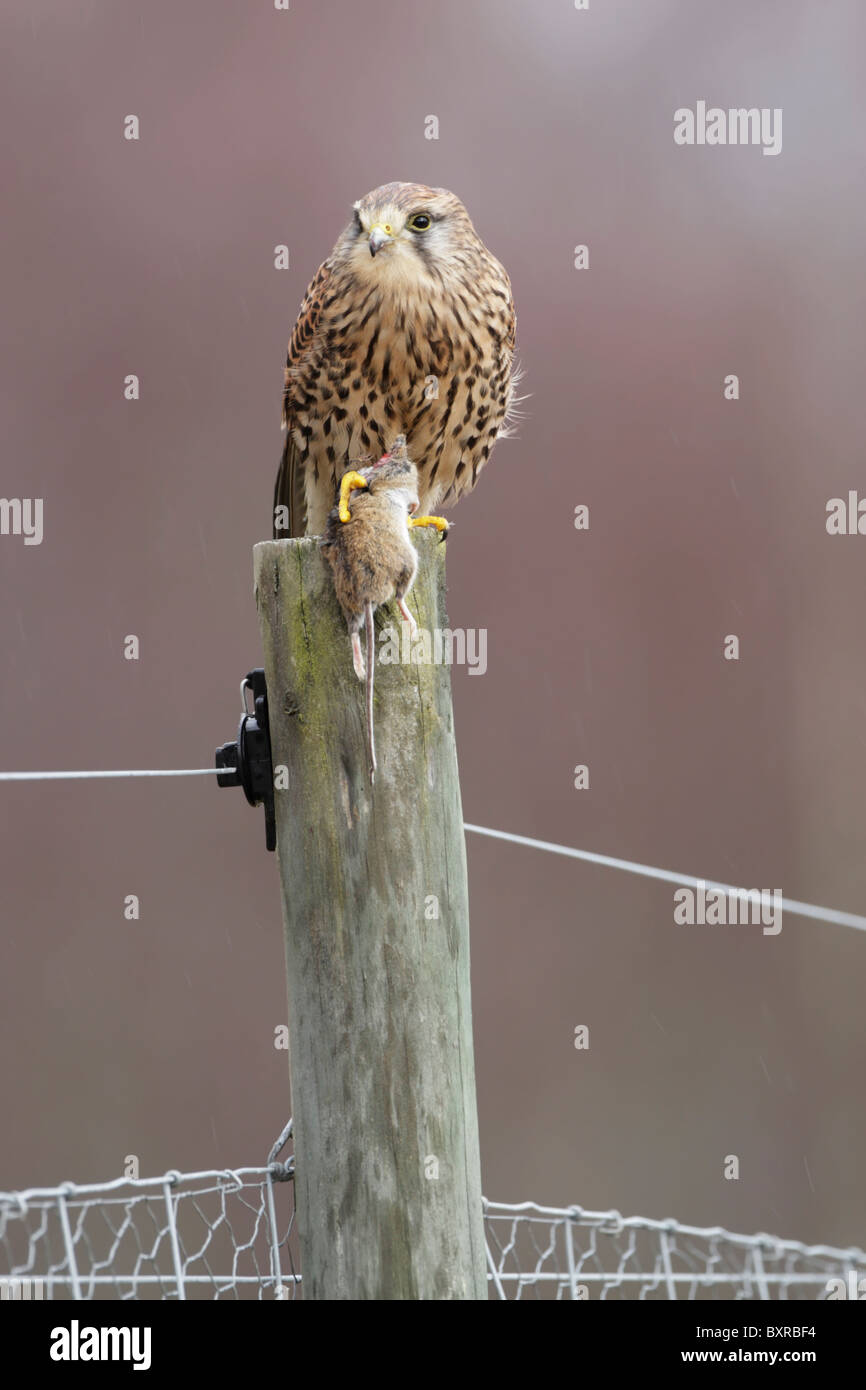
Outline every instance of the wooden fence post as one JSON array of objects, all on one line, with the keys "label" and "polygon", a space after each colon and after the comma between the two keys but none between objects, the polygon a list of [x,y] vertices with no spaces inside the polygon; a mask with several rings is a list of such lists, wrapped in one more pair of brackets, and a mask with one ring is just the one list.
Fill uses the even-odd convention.
[{"label": "wooden fence post", "polygon": [[[378,610],[375,721],[379,767],[373,789],[367,777],[363,687],[354,674],[346,628],[334,595],[331,576],[314,540],[262,542],[254,550],[256,596],[264,653],[274,769],[287,768],[288,787],[274,792],[287,966],[296,1171],[296,1205],[305,1299],[487,1299],[470,996],[468,902],[464,835],[447,664],[388,662],[396,648],[382,645],[382,629],[390,626],[400,646],[405,639],[395,604]],[[445,631],[445,548],[432,533],[414,533],[420,569],[408,601],[422,629]]]}]

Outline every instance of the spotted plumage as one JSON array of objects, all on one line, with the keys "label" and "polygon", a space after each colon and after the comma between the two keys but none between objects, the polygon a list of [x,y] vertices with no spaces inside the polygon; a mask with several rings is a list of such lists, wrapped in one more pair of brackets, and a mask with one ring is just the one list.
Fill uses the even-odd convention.
[{"label": "spotted plumage", "polygon": [[410,183],[392,183],[377,189],[355,204],[352,220],[309,287],[291,337],[286,362],[283,415],[286,438],[274,496],[274,535],[321,535],[342,473],[384,454],[402,433],[418,466],[420,507],[425,514],[447,508],[473,488],[497,438],[505,434],[514,399],[515,316],[508,275],[478,237],[462,203],[451,192]]}]

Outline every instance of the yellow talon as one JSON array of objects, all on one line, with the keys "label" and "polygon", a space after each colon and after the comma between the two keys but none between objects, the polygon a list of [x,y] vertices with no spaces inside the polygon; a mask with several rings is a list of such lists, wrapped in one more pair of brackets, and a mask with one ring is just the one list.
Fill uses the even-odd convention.
[{"label": "yellow talon", "polygon": [[450,528],[451,524],[444,518],[437,516],[423,516],[409,519],[409,527],[434,526],[440,532],[447,532]]},{"label": "yellow talon", "polygon": [[339,499],[339,518],[342,523],[348,522],[351,518],[348,503],[349,497],[352,491],[358,489],[368,489],[368,483],[359,472],[353,470],[346,473],[341,480]]}]

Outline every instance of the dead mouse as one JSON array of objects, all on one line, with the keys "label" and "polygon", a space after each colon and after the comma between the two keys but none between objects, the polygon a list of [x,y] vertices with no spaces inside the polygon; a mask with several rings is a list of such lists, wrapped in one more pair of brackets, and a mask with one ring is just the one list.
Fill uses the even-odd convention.
[{"label": "dead mouse", "polygon": [[[390,451],[375,463],[343,475],[338,503],[328,515],[325,531],[319,543],[333,573],[336,595],[346,619],[351,640],[354,669],[359,679],[366,680],[366,717],[370,780],[373,784],[376,764],[373,722],[373,690],[375,661],[373,616],[376,607],[394,598],[414,634],[417,625],[405,602],[417,571],[417,555],[409,534],[410,526],[433,525],[444,535],[450,524],[440,517],[413,517],[419,506],[417,469],[407,454],[405,436],[396,439]],[[366,629],[366,663],[362,654],[359,632],[363,621]]]}]

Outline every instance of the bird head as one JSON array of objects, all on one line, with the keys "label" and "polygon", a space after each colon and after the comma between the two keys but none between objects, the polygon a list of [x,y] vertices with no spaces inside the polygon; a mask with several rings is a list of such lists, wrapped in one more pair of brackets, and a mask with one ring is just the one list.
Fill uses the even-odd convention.
[{"label": "bird head", "polygon": [[445,272],[478,239],[464,207],[456,196],[448,191],[413,183],[391,183],[374,190],[354,204],[352,221],[344,234],[344,247],[356,272],[366,280],[416,280],[423,271],[434,277]]}]

